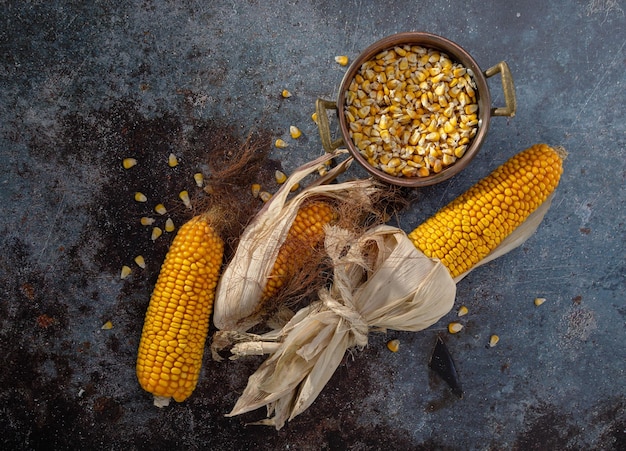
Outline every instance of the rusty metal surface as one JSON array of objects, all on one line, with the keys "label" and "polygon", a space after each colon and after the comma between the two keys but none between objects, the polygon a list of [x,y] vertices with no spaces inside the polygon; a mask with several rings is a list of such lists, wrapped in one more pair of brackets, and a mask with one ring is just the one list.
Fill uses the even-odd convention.
[{"label": "rusty metal surface", "polygon": [[[626,448],[625,301],[626,137],[624,73],[626,36],[625,6],[615,1],[550,2],[525,0],[506,7],[499,2],[362,2],[296,1],[232,2],[0,2],[0,198],[3,208],[0,296],[0,442],[5,449],[618,449]],[[189,400],[158,411],[136,381],[133,367],[145,309],[171,234],[166,234],[154,243],[136,220],[152,207],[134,203],[131,193],[140,189],[152,200],[164,201],[178,225],[190,214],[176,202],[182,188],[194,188],[192,176],[225,144],[258,130],[289,141],[287,149],[272,149],[270,164],[288,171],[323,152],[312,115],[317,97],[335,99],[345,68],[333,62],[337,54],[356,58],[363,49],[384,36],[413,29],[435,33],[459,43],[485,68],[506,59],[515,80],[518,105],[515,118],[494,118],[480,153],[458,177],[415,192],[416,201],[396,222],[408,231],[515,153],[539,141],[563,146],[570,152],[553,205],[537,233],[521,248],[474,272],[458,286],[457,304],[469,307],[462,333],[452,336],[444,332],[456,309],[430,329],[419,333],[371,333],[369,345],[348,355],[313,406],[281,430],[245,424],[265,416],[259,411],[235,418],[225,418],[260,360],[214,363],[207,353],[198,388]],[[442,333],[455,360],[466,396],[459,400],[427,367],[437,333]],[[133,154],[141,161],[132,171],[123,171],[120,160]],[[390,353],[384,344],[392,337],[401,340],[399,353]],[[166,158],[172,150],[181,158],[178,168],[168,168]],[[121,265],[130,263],[134,273],[126,280],[119,279]],[[287,131],[292,124],[303,130],[303,138],[291,140]],[[145,271],[131,263],[137,253],[147,258]],[[496,347],[486,347],[491,333],[501,336]],[[258,175],[271,187],[271,170]],[[540,308],[532,304],[538,296],[548,299]],[[287,100],[279,95],[284,88],[295,94]],[[363,176],[365,172],[352,167],[349,176]],[[113,323],[111,330],[100,329],[107,320]],[[496,93],[492,103],[504,103]]]}]

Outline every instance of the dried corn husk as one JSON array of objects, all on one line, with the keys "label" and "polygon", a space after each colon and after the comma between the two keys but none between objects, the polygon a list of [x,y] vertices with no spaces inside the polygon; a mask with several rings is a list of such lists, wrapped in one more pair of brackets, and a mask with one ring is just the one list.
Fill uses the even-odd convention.
[{"label": "dried corn husk", "polygon": [[[259,335],[230,331],[217,332],[213,345],[220,347],[233,346],[230,350],[234,358],[250,355],[270,354],[248,381],[247,387],[228,416],[234,416],[266,406],[268,418],[255,424],[271,425],[278,429],[309,407],[328,381],[341,361],[347,348],[366,346],[368,331],[389,329],[413,331],[423,330],[436,322],[453,307],[457,281],[464,277],[466,273],[453,280],[444,265],[436,259],[430,259],[416,249],[403,231],[389,226],[378,226],[358,236],[334,226],[328,226],[326,233],[325,247],[334,264],[334,279],[332,287],[320,291],[318,301],[298,311],[282,329]],[[520,245],[533,234],[549,207],[549,198],[518,228],[479,264],[490,261]]]},{"label": "dried corn husk", "polygon": [[348,168],[352,160],[348,158],[331,170],[328,175],[307,187],[288,201],[288,197],[293,187],[327,161],[347,151],[339,150],[332,154],[327,154],[297,169],[284,183],[276,194],[270,199],[241,236],[235,255],[226,267],[218,285],[215,299],[213,321],[218,329],[227,330],[246,331],[259,322],[262,314],[260,307],[263,289],[270,275],[279,250],[285,239],[301,204],[311,196],[343,199],[348,198],[355,202],[364,202],[377,190],[376,183],[370,179],[353,181],[329,185],[324,184]]}]

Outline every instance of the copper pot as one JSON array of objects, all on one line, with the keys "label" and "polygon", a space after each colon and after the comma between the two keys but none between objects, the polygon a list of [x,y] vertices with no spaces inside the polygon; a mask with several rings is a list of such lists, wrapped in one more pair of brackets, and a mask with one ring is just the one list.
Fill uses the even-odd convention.
[{"label": "copper pot", "polygon": [[[404,32],[381,39],[364,50],[350,65],[341,82],[337,102],[320,99],[315,102],[319,129],[323,147],[328,153],[342,146],[346,146],[351,155],[372,175],[391,184],[412,187],[428,186],[448,179],[461,171],[468,165],[478,152],[485,139],[492,116],[501,116],[514,117],[516,109],[516,102],[514,86],[508,65],[503,61],[483,72],[471,55],[457,44],[445,38],[425,32]],[[363,63],[385,50],[406,44],[436,49],[445,53],[453,60],[461,64],[471,72],[476,85],[479,124],[478,129],[463,157],[440,172],[423,177],[401,177],[390,175],[370,165],[350,138],[349,127],[344,111],[348,87]],[[496,108],[491,106],[491,96],[486,79],[500,72],[505,103],[506,107]],[[328,109],[335,109],[340,126],[341,137],[333,141],[330,131]]]}]

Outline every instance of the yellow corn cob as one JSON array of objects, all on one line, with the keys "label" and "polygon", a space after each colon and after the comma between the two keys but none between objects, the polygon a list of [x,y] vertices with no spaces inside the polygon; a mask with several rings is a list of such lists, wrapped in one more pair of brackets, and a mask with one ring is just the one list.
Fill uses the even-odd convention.
[{"label": "yellow corn cob", "polygon": [[223,255],[223,243],[207,215],[200,215],[193,218],[180,228],[170,248],[162,267],[147,311],[139,348],[136,368],[138,380],[143,388],[157,397],[172,398],[178,402],[185,400],[194,390],[199,376],[215,291]]},{"label": "yellow corn cob", "polygon": [[457,277],[470,269],[488,254],[535,210],[542,204],[558,185],[562,169],[562,156],[560,152],[544,144],[537,144],[513,157],[410,233],[409,237],[417,248],[429,257],[437,257],[447,267],[453,277]]},{"label": "yellow corn cob", "polygon": [[314,201],[300,207],[286,238],[279,251],[270,276],[263,292],[262,302],[275,295],[285,282],[294,276],[312,256],[316,248],[324,238],[324,225],[329,224],[337,218],[336,211],[328,202]]}]

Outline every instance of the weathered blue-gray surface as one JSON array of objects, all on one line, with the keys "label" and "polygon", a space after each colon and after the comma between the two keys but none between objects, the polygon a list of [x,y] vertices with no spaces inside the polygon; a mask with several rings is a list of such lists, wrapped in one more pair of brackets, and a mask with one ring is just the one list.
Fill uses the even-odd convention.
[{"label": "weathered blue-gray surface", "polygon": [[[438,2],[282,1],[77,2],[45,1],[0,2],[0,197],[4,209],[0,263],[0,350],[4,363],[0,378],[0,443],[15,449],[201,449],[624,449],[626,445],[625,304],[626,118],[626,4],[615,0],[564,2],[442,1]],[[214,363],[207,358],[198,389],[187,402],[157,411],[134,379],[134,360],[145,308],[170,236],[154,244],[135,220],[145,212],[130,198],[137,188],[174,206],[179,189],[193,186],[190,177],[210,159],[205,143],[220,136],[226,124],[234,125],[234,136],[245,137],[251,130],[268,131],[289,141],[289,148],[271,152],[287,172],[323,152],[311,115],[316,97],[335,98],[344,70],[333,58],[344,53],[354,59],[366,46],[387,35],[414,29],[440,34],[464,46],[484,69],[504,59],[511,67],[519,101],[514,119],[495,118],[480,154],[462,174],[438,186],[421,190],[414,205],[399,218],[400,227],[409,230],[516,152],[538,142],[564,146],[570,154],[551,209],[537,233],[521,248],[474,272],[459,285],[457,304],[470,308],[460,335],[446,335],[445,328],[455,310],[426,332],[372,334],[369,346],[346,360],[313,406],[280,431],[243,425],[264,415],[264,411],[239,418],[224,418],[259,361]],[[460,373],[466,396],[459,401],[426,367],[437,332],[443,333]],[[135,266],[131,279],[119,280],[119,268],[141,252],[149,262],[144,272]],[[131,154],[141,156],[133,176],[121,169],[120,159]],[[490,81],[495,106],[503,102],[498,76]],[[390,336],[401,339],[401,351],[393,355],[384,346]],[[182,158],[178,169],[166,168],[166,157],[173,150]],[[305,134],[298,142],[288,137],[288,125],[297,124]],[[485,348],[491,333],[501,336],[497,347]],[[295,94],[289,100],[279,97],[285,87]],[[534,297],[545,297],[547,302],[537,309]],[[177,219],[184,220],[186,212],[174,210]],[[109,319],[113,330],[99,329]]]}]

